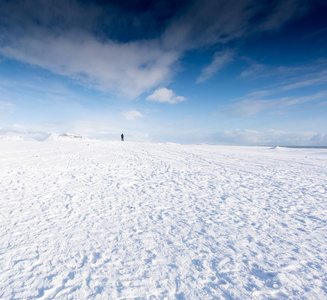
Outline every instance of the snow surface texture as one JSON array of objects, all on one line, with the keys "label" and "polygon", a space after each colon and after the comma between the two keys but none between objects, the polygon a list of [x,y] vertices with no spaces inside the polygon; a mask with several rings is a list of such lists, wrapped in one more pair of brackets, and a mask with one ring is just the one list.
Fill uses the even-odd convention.
[{"label": "snow surface texture", "polygon": [[327,149],[294,149],[259,147],[186,146],[174,144],[157,144],[124,142],[76,141],[56,141],[50,142],[0,142],[0,299],[269,299],[327,299]]}]

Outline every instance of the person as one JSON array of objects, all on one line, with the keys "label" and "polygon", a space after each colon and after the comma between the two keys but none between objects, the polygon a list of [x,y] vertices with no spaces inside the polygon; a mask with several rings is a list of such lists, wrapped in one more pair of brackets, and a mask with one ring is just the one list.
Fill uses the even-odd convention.
[{"label": "person", "polygon": [[121,134],[121,141],[124,141],[124,134]]}]

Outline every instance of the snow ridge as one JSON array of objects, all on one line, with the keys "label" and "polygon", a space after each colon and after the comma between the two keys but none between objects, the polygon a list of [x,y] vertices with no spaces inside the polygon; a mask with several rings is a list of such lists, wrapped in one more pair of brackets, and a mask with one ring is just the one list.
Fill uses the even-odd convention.
[{"label": "snow ridge", "polygon": [[44,141],[67,141],[78,140],[82,140],[83,138],[82,136],[69,133],[59,134],[53,133],[49,135],[49,137]]}]

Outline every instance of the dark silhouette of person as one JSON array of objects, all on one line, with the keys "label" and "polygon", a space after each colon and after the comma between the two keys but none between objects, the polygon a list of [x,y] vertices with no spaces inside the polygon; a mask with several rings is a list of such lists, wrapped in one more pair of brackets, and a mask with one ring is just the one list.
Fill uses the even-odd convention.
[{"label": "dark silhouette of person", "polygon": [[124,134],[121,134],[121,141],[124,141]]}]

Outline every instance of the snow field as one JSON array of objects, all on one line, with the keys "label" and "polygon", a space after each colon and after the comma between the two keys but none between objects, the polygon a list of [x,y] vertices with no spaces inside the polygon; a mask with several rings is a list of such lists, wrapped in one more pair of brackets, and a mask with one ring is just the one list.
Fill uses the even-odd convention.
[{"label": "snow field", "polygon": [[327,299],[327,149],[294,149],[258,147],[192,146],[122,142],[81,141],[69,142],[60,141],[46,142],[0,142],[0,299],[244,299]]}]

